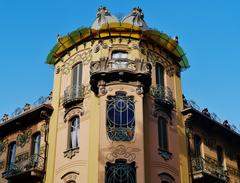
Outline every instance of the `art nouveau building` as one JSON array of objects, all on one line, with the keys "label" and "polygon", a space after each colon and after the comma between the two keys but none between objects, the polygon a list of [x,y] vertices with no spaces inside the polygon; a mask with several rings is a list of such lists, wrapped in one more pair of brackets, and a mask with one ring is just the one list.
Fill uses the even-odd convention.
[{"label": "art nouveau building", "polygon": [[54,65],[55,71],[54,78],[53,99],[52,103],[54,110],[50,121],[49,142],[49,150],[46,182],[62,183],[75,182],[86,182],[93,183],[108,182],[125,183],[136,182],[140,183],[147,182],[157,183],[188,182],[187,159],[187,146],[185,139],[185,130],[181,120],[182,98],[180,76],[180,71],[188,67],[188,62],[176,39],[172,39],[161,32],[149,28],[144,20],[141,8],[134,8],[130,14],[120,21],[104,7],[98,9],[96,20],[90,28],[81,28],[63,37],[59,35],[58,42],[49,55],[46,63]]},{"label": "art nouveau building", "polygon": [[0,163],[1,183],[11,182],[16,183],[105,183],[169,183],[205,183],[226,182],[239,183],[240,153],[238,145],[240,141],[239,135],[226,126],[222,125],[212,118],[206,111],[200,112],[182,98],[181,77],[181,71],[189,67],[187,59],[178,43],[177,36],[173,39],[157,30],[149,28],[144,20],[144,16],[141,8],[134,8],[129,15],[119,20],[108,11],[105,6],[98,9],[96,19],[91,27],[78,29],[65,36],[58,35],[58,41],[47,58],[47,64],[54,65],[54,80],[52,94],[39,104],[34,106],[27,105],[12,117],[5,115],[0,123]]}]

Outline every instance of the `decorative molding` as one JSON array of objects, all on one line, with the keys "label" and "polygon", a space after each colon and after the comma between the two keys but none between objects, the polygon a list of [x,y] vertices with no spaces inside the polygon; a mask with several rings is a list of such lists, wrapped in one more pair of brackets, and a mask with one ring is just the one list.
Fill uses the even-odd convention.
[{"label": "decorative molding", "polygon": [[135,153],[140,151],[140,149],[136,148],[127,147],[123,145],[119,145],[114,147],[109,148],[109,149],[111,152],[107,154],[106,158],[108,161],[113,163],[116,159],[126,159],[129,163],[134,161],[136,157],[136,154]]},{"label": "decorative molding", "polygon": [[79,154],[79,147],[75,148],[69,149],[68,150],[64,152],[64,157],[66,157],[70,159],[72,159],[78,152]]},{"label": "decorative molding", "polygon": [[166,150],[158,149],[159,151],[160,156],[161,155],[164,160],[170,160],[172,157],[172,153],[170,153],[170,152]]},{"label": "decorative molding", "polygon": [[43,123],[41,126],[40,130],[41,134],[41,137],[45,137],[44,136],[48,129],[48,125],[47,127],[46,123]]},{"label": "decorative molding", "polygon": [[73,107],[66,111],[64,117],[64,122],[67,122],[68,121],[75,116],[79,116],[79,117],[83,115],[84,114],[83,105],[79,105],[74,107]]},{"label": "decorative molding", "polygon": [[82,52],[80,52],[73,56],[68,60],[65,62],[61,69],[62,73],[64,74],[68,74],[71,70],[73,65],[78,62],[82,62],[85,66],[86,65],[92,60],[92,50],[90,49]]},{"label": "decorative molding", "polygon": [[28,160],[29,156],[29,152],[25,152],[25,153],[18,155],[16,157],[15,163],[17,163]]},{"label": "decorative molding", "polygon": [[79,175],[79,173],[77,172],[69,172],[65,174],[60,178],[62,179],[64,183],[69,183],[67,182],[75,181],[76,183],[77,178]]},{"label": "decorative molding", "polygon": [[0,160],[0,170],[4,169],[5,161]]},{"label": "decorative molding", "polygon": [[17,146],[19,146],[23,148],[25,145],[25,144],[29,142],[32,132],[31,129],[30,130],[26,130],[22,132],[22,133],[17,136],[17,141],[16,142]]},{"label": "decorative molding", "polygon": [[8,143],[8,139],[3,139],[1,140],[0,141],[0,156],[4,153],[7,147]]}]

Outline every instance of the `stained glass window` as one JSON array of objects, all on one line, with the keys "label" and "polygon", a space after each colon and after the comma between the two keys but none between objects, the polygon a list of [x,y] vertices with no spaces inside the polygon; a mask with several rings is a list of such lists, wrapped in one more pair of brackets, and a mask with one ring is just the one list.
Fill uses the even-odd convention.
[{"label": "stained glass window", "polygon": [[113,164],[108,162],[106,167],[105,169],[106,171],[105,176],[106,174],[105,181],[107,183],[136,183],[136,173],[135,162],[129,163],[129,164],[125,161],[127,160],[115,160],[117,161]]},{"label": "stained glass window", "polygon": [[69,147],[70,149],[75,148],[79,146],[79,133],[80,125],[80,121],[79,117],[77,117],[73,118],[70,122],[70,130],[69,139],[70,137],[69,143]]},{"label": "stained glass window", "polygon": [[129,141],[133,139],[134,135],[135,124],[134,109],[135,108],[134,103],[134,98],[131,96],[126,96],[126,92],[120,91],[118,93],[117,91],[115,96],[110,96],[108,97],[107,106],[107,132],[110,139],[116,141]]}]

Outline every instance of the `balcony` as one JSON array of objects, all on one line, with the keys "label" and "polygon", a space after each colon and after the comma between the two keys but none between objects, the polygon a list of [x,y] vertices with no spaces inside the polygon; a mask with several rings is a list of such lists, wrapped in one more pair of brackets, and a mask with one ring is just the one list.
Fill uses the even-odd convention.
[{"label": "balcony", "polygon": [[65,108],[80,102],[84,99],[84,93],[85,87],[82,85],[72,85],[74,86],[69,86],[65,89],[64,94],[63,101],[63,105]]},{"label": "balcony", "polygon": [[192,164],[192,170],[193,182],[216,182],[223,183],[227,182],[228,178],[227,173],[224,169],[224,167],[217,164],[217,162],[209,161],[206,160],[201,157],[196,157],[198,158],[192,158],[191,162]]},{"label": "balcony", "polygon": [[155,111],[163,110],[169,114],[170,116],[171,111],[173,108],[175,104],[175,100],[174,100],[172,92],[170,88],[162,86],[163,85],[157,85],[156,87],[152,86],[150,89],[150,95],[154,98],[155,104]]},{"label": "balcony", "polygon": [[17,180],[19,182],[26,180],[41,180],[43,177],[45,173],[44,167],[45,165],[45,159],[37,154],[33,154],[35,155],[32,155],[27,159],[17,163],[13,164],[9,164],[5,172],[2,173],[2,177],[8,180],[15,181],[13,180]]},{"label": "balcony", "polygon": [[100,61],[95,61],[91,62],[90,69],[91,81],[91,88],[97,95],[98,91],[98,87],[99,81],[104,81],[105,83],[109,83],[115,81],[128,83],[129,82],[135,82],[139,81],[143,85],[145,89],[149,88],[149,87],[151,83],[151,64],[137,59],[133,61],[125,58],[108,60],[107,58],[101,58]]}]

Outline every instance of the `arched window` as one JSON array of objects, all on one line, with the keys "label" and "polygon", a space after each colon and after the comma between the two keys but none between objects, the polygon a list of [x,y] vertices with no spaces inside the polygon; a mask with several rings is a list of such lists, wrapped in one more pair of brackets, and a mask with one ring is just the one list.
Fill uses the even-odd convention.
[{"label": "arched window", "polygon": [[41,136],[40,132],[38,132],[32,135],[32,151],[31,151],[33,155],[39,155],[40,153],[40,144]]},{"label": "arched window", "polygon": [[159,175],[161,183],[174,183],[175,181],[175,180],[170,174],[163,172],[164,173],[160,173]]},{"label": "arched window", "polygon": [[106,167],[105,170],[105,177],[106,183],[136,183],[136,173],[135,162],[129,163],[129,164],[125,161],[127,160],[118,159],[120,160],[116,160],[115,163],[110,163],[108,162]]},{"label": "arched window", "polygon": [[81,93],[82,81],[82,62],[81,62],[77,64],[72,68],[72,96],[77,98],[77,97],[81,96],[81,95],[80,91]]},{"label": "arched window", "polygon": [[158,119],[158,138],[159,146],[160,150],[168,151],[168,137],[167,126],[167,122],[164,118],[160,117]]},{"label": "arched window", "polygon": [[114,141],[129,141],[133,139],[134,135],[135,123],[134,110],[135,106],[134,105],[134,101],[132,96],[126,96],[126,92],[120,91],[118,93],[117,91],[115,96],[110,96],[108,97],[107,106],[107,132],[110,139]]},{"label": "arched window", "polygon": [[14,168],[15,164],[16,156],[16,143],[15,141],[11,143],[10,143],[8,147],[8,151],[7,164],[7,169],[11,169]]},{"label": "arched window", "polygon": [[197,157],[201,156],[201,146],[202,142],[200,137],[198,135],[194,135],[194,153],[195,157]]},{"label": "arched window", "polygon": [[69,149],[77,148],[79,145],[79,133],[80,125],[80,121],[79,117],[75,117],[71,119],[69,123]]},{"label": "arched window", "polygon": [[158,87],[164,87],[164,68],[163,67],[160,63],[156,63],[156,83]]}]

